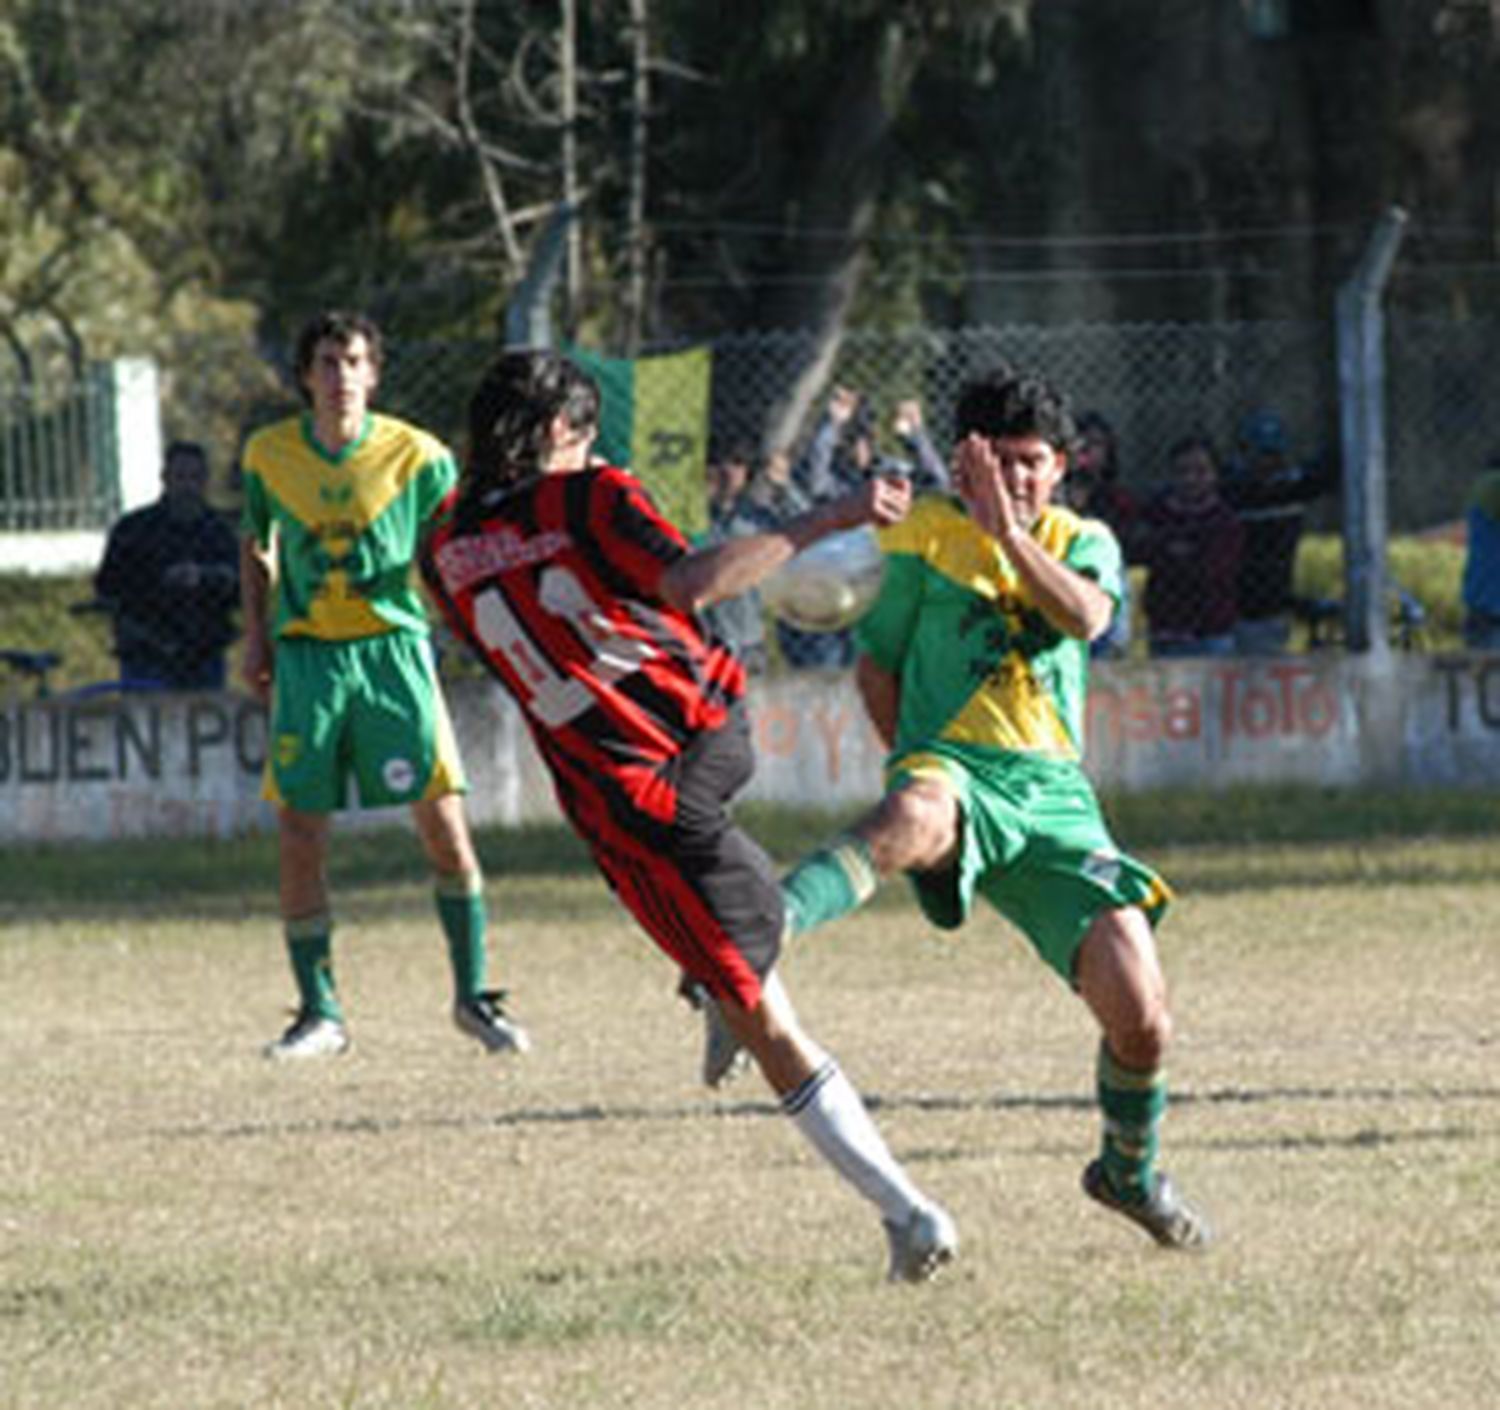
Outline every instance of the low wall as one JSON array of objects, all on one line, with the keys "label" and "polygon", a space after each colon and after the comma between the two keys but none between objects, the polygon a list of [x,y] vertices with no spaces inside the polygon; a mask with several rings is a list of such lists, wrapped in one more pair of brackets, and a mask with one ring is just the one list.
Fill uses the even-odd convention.
[{"label": "low wall", "polygon": [[[1500,784],[1500,657],[1397,655],[1383,660],[1316,656],[1252,662],[1103,663],[1094,670],[1089,716],[1089,771],[1107,792],[1291,782],[1336,786],[1493,788]],[[227,693],[189,696],[131,696],[108,700],[11,702],[0,708],[0,842],[49,842],[151,836],[226,836],[273,826],[273,811],[257,796],[266,747],[265,711],[247,697]],[[879,791],[882,756],[848,675],[805,674],[757,685],[750,698],[760,767],[746,798],[791,805],[834,806],[869,800]],[[469,813],[477,824],[510,824],[556,817],[551,790],[515,711],[497,690],[478,680],[450,685],[449,698],[472,787]],[[361,826],[388,823],[391,811],[353,815]]]}]

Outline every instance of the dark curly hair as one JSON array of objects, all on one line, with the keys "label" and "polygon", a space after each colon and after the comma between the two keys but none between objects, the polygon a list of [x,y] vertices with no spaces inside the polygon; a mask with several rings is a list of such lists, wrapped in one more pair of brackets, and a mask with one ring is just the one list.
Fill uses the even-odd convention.
[{"label": "dark curly hair", "polygon": [[961,392],[955,410],[955,433],[959,440],[974,432],[988,439],[1037,435],[1061,452],[1071,453],[1079,435],[1067,397],[1039,375],[1002,366],[968,383]]}]

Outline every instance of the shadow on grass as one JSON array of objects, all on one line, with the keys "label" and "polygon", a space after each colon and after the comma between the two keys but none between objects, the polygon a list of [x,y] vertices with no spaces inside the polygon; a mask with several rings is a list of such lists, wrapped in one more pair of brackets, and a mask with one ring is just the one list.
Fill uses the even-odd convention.
[{"label": "shadow on grass", "polygon": [[[125,906],[142,913],[214,914],[248,896],[274,909],[278,870],[277,841],[273,835],[250,835],[231,839],[139,840],[16,849],[0,854],[0,905],[23,912],[33,908],[84,915]],[[402,825],[380,830],[339,830],[336,822],[329,855],[330,888],[338,895],[411,883],[420,889],[419,904],[426,906],[431,874],[417,837]],[[494,881],[510,876],[586,876],[595,872],[587,851],[566,826],[540,824],[517,829],[477,831],[475,841],[487,879]]]},{"label": "shadow on grass", "polygon": [[[153,1128],[140,1134],[152,1140],[273,1140],[332,1135],[381,1137],[410,1131],[477,1130],[585,1125],[625,1126],[713,1120],[782,1119],[782,1105],[768,1097],[733,1102],[709,1100],[661,1105],[591,1103],[570,1107],[532,1107],[496,1114],[408,1116],[369,1115]],[[1316,1085],[1216,1089],[1200,1092],[1188,1089],[1172,1094],[1173,1108],[1275,1105],[1442,1107],[1451,1103],[1500,1103],[1500,1086],[1417,1087]],[[1069,1093],[993,1094],[986,1096],[929,1093],[884,1095],[872,1092],[864,1096],[871,1113],[1090,1113],[1097,1107],[1093,1095]],[[1205,1149],[1375,1147],[1442,1138],[1469,1139],[1496,1134],[1465,1126],[1392,1132],[1368,1125],[1346,1134],[1274,1132],[1263,1137],[1203,1138],[1196,1144]]]},{"label": "shadow on grass", "polygon": [[[1219,893],[1252,887],[1379,883],[1420,886],[1489,879],[1494,869],[1469,856],[1450,857],[1440,866],[1408,844],[1445,839],[1490,837],[1494,826],[1494,802],[1487,794],[1463,792],[1381,793],[1284,787],[1106,797],[1105,813],[1125,849],[1146,857],[1171,848],[1170,877],[1179,888]],[[231,839],[169,839],[23,847],[0,852],[0,910],[10,915],[87,916],[124,908],[140,914],[221,915],[227,905],[274,908],[277,871],[277,839],[263,833]],[[419,887],[417,904],[424,905],[429,871],[418,841],[404,824],[381,830],[340,828],[336,820],[330,852],[330,883],[336,896],[409,884]],[[562,823],[536,823],[517,828],[478,828],[475,841],[490,882],[521,876],[567,878],[594,874],[586,846]],[[821,843],[857,817],[857,810],[815,811],[757,804],[738,809],[737,818],[783,866]],[[1299,850],[1254,867],[1242,851],[1279,847]],[[905,895],[898,886],[885,895]]]}]

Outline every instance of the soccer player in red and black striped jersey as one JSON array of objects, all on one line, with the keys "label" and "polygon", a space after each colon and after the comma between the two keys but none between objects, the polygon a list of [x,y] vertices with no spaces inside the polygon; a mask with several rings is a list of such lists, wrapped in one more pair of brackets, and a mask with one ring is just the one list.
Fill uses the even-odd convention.
[{"label": "soccer player in red and black striped jersey", "polygon": [[775,529],[693,552],[630,472],[592,459],[600,412],[598,388],[574,363],[551,352],[512,351],[495,360],[470,400],[470,454],[461,483],[426,547],[423,572],[450,625],[521,705],[566,815],[621,901],[690,980],[706,988],[800,1130],[832,1167],[878,1208],[889,1237],[892,1279],[922,1281],[953,1256],[958,1239],[950,1216],[916,1187],[890,1152],[857,1092],[837,1063],[804,1032],[774,971],[785,917],[771,860],[727,815],[726,804],[751,776],[753,758],[744,706],[745,671],[728,647],[703,633],[697,611],[753,587],[805,546],[839,529],[898,521],[910,505],[910,487],[902,480],[878,478]]}]

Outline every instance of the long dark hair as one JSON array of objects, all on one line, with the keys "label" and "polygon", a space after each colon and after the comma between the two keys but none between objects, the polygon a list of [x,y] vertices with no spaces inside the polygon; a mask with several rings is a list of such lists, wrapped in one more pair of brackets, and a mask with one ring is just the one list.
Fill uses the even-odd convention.
[{"label": "long dark hair", "polygon": [[468,442],[459,507],[460,516],[474,515],[486,495],[537,475],[545,468],[553,423],[560,412],[575,430],[592,430],[598,427],[601,401],[598,385],[571,360],[551,351],[517,350],[504,352],[491,363],[470,398],[468,417]]}]

